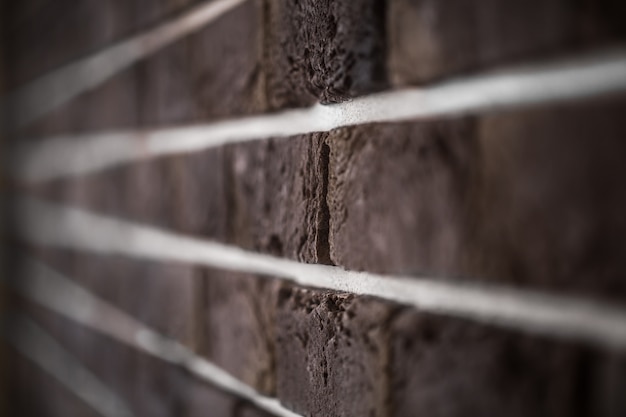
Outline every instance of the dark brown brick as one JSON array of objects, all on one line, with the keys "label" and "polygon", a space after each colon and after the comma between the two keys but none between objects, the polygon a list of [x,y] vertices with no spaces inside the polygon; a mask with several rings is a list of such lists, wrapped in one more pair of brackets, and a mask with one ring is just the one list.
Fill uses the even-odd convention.
[{"label": "dark brown brick", "polygon": [[469,216],[473,223],[467,248],[469,274],[503,282],[545,288],[559,293],[574,292],[588,296],[600,296],[622,301],[626,300],[626,240],[626,195],[623,190],[623,182],[626,172],[622,159],[626,149],[623,139],[626,129],[623,117],[626,101],[622,99],[591,101],[500,113],[482,117],[480,121],[479,161],[476,184],[472,192],[472,209]]},{"label": "dark brown brick", "polygon": [[624,404],[617,399],[617,390],[624,388],[624,358],[564,341],[557,341],[472,323],[457,319],[438,317],[414,311],[406,310],[394,319],[392,325],[392,358],[391,363],[393,416],[410,416],[426,414],[433,416],[477,416],[496,415],[521,416],[617,416],[624,412]]},{"label": "dark brown brick", "polygon": [[[195,416],[237,417],[245,415],[254,415],[265,416],[265,414],[235,396],[225,393],[187,373],[179,367],[162,361],[127,346],[31,304],[27,308],[42,328],[56,339],[65,349],[69,351],[88,369],[92,372],[110,389],[126,402],[136,416]],[[52,401],[54,407],[60,402],[50,397],[50,393],[41,391],[41,402]]]},{"label": "dark brown brick", "polygon": [[108,0],[90,3],[72,0],[60,4],[54,1],[26,0],[18,2],[11,2],[6,8],[6,36],[8,49],[11,53],[8,57],[11,61],[11,82],[14,87],[96,51],[154,25],[171,16],[178,14],[200,0]]},{"label": "dark brown brick", "polygon": [[275,394],[275,372],[274,319],[277,290],[275,282],[244,274],[208,270],[204,272],[203,307],[201,314],[202,347],[201,353],[239,379],[263,393],[270,395]]},{"label": "dark brown brick", "polygon": [[[324,150],[323,135],[309,135],[286,140],[271,140],[226,147],[225,152],[227,202],[226,217],[227,222],[226,241],[247,249],[303,261],[328,263],[327,213],[324,209],[324,181],[329,152]],[[274,312],[276,301],[276,283],[245,274],[207,271],[205,277],[206,309],[203,316],[204,348],[207,356],[237,376],[263,392],[270,394],[275,393]]]},{"label": "dark brown brick", "polygon": [[297,2],[282,0],[267,2],[268,13],[265,27],[266,69],[268,102],[272,108],[304,106],[317,102],[339,102],[351,97],[379,89],[385,86],[384,57],[385,53],[384,26],[384,2],[377,0],[340,1],[326,0],[322,1],[306,0]]},{"label": "dark brown brick", "polygon": [[62,105],[27,128],[22,134],[29,137],[42,137],[59,134],[87,132],[116,129],[154,128],[186,123],[196,123],[260,112],[266,109],[261,68],[262,52],[262,8],[257,0],[248,1],[219,17],[204,28],[179,40],[114,76],[102,84]]},{"label": "dark brown brick", "polygon": [[244,405],[238,410],[239,414],[238,413],[237,417],[271,417],[272,415],[268,413],[257,408],[250,406]]},{"label": "dark brown brick", "polygon": [[402,85],[427,82],[443,77],[491,67],[501,64],[539,59],[612,44],[624,38],[626,31],[621,23],[626,15],[626,9],[622,3],[613,0],[591,1],[547,0],[533,0],[520,2],[445,0],[391,0],[388,6],[387,32],[389,45],[388,62],[390,80],[397,85]]},{"label": "dark brown brick", "polygon": [[429,273],[450,274],[459,272],[464,228],[464,213],[471,170],[476,161],[475,125],[471,119],[450,121],[367,125],[337,130],[328,135],[327,143],[330,149],[328,203],[330,214],[330,257],[335,264],[351,269],[385,273],[406,274]]},{"label": "dark brown brick", "polygon": [[623,301],[626,294],[624,272],[626,224],[622,215],[626,205],[620,179],[626,175],[620,157],[624,152],[623,138],[626,128],[619,115],[623,112],[624,98],[612,98],[495,113],[474,118],[373,125],[340,129],[329,134],[325,140],[330,148],[328,190],[330,259],[332,263],[352,269],[398,274],[440,276],[489,281],[531,289],[544,289]]},{"label": "dark brown brick", "polygon": [[387,369],[389,358],[387,329],[392,309],[379,301],[356,297],[352,295],[300,289],[286,285],[280,290],[276,323],[277,395],[285,405],[302,414],[314,416],[387,416],[389,412],[388,377]]},{"label": "dark brown brick", "polygon": [[231,217],[229,240],[241,247],[307,262],[328,263],[328,214],[325,199],[329,151],[325,141],[325,134],[312,134],[285,139],[271,140],[234,146],[228,150],[227,164],[230,169],[228,187],[230,193],[229,210]]},{"label": "dark brown brick", "polygon": [[67,388],[63,386],[55,379],[29,360],[14,350],[7,350],[6,360],[11,360],[11,373],[5,375],[10,376],[12,380],[4,394],[10,399],[10,409],[2,409],[9,415],[18,415],[22,417],[37,417],[41,416],[54,417],[72,416],[91,417],[97,417],[101,415],[93,410],[70,392]]},{"label": "dark brown brick", "polygon": [[141,112],[141,126],[151,126],[198,122],[262,112],[266,109],[261,65],[262,57],[262,36],[263,10],[260,0],[250,0],[223,15],[197,32],[157,52],[138,65]]},{"label": "dark brown brick", "polygon": [[148,261],[120,256],[100,255],[62,250],[39,250],[37,257],[43,261],[54,270],[68,278],[156,330],[192,348],[198,345],[198,317],[199,301],[198,290],[200,277],[196,269],[185,265]]},{"label": "dark brown brick", "polygon": [[235,411],[237,404],[236,399],[221,392],[208,385],[200,383],[194,383],[187,387],[188,393],[188,401],[185,405],[186,413],[183,414],[188,417],[204,417],[215,416],[232,417],[236,416]]},{"label": "dark brown brick", "polygon": [[101,84],[94,89],[85,92],[51,111],[21,130],[19,140],[40,141],[52,136],[69,134],[92,133],[114,129],[132,129],[138,127],[141,104],[139,98],[137,80],[138,74],[134,66],[119,73]]}]

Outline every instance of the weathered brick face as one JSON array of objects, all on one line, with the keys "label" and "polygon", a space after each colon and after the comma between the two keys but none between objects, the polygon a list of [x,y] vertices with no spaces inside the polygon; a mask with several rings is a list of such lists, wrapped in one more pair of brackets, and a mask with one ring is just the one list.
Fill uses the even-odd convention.
[{"label": "weathered brick face", "polygon": [[306,262],[328,263],[328,210],[326,200],[327,187],[328,149],[325,140],[326,134],[315,134],[286,139],[275,139],[254,144],[241,144],[228,149],[229,177],[228,187],[230,195],[231,241],[242,247]]},{"label": "weathered brick face", "polygon": [[386,83],[384,60],[385,48],[385,34],[384,27],[385,5],[382,0],[359,0],[350,2],[330,0],[319,1],[311,0],[297,1],[282,0],[267,2],[266,31],[266,61],[268,102],[272,108],[303,106],[319,101],[326,103],[340,102],[354,96],[381,89]]},{"label": "weathered brick face", "polygon": [[328,202],[330,213],[330,235],[331,257],[336,264],[352,269],[408,275],[459,273],[465,224],[464,218],[477,150],[476,127],[472,119],[435,122],[367,125],[340,129],[330,134],[327,142],[330,149]]},{"label": "weathered brick face", "polygon": [[387,368],[389,361],[388,326],[393,308],[379,301],[361,298],[350,295],[300,289],[286,285],[280,290],[276,317],[277,393],[279,399],[291,408],[305,415],[342,416],[346,415],[389,416],[389,385]]},{"label": "weathered brick face", "polygon": [[622,41],[626,33],[620,22],[626,15],[626,8],[618,2],[610,0],[572,2],[568,0],[534,0],[517,2],[445,0],[389,0],[387,25],[389,78],[394,85],[419,84],[491,67],[551,57],[609,46]]},{"label": "weathered brick face", "polygon": [[543,415],[558,416],[584,415],[589,416],[612,416],[623,411],[623,406],[616,403],[615,393],[624,387],[623,377],[614,377],[623,371],[623,359],[612,358],[605,353],[571,343],[551,340],[473,323],[458,319],[444,318],[413,311],[405,311],[395,317],[391,326],[392,390],[394,416],[409,416],[425,414],[436,416],[468,416],[501,414],[513,416]]},{"label": "weathered brick face", "polygon": [[[138,161],[78,177],[42,184],[25,190],[59,202],[165,230],[300,262],[416,278],[425,277],[457,284],[496,285],[561,296],[574,296],[623,306],[626,294],[626,226],[624,94],[617,94],[601,99],[575,99],[562,103],[397,122],[366,124],[282,138],[278,137]],[[275,397],[286,407],[306,416],[621,416],[625,414],[626,364],[624,353],[531,331],[408,308],[385,300],[298,286],[280,279],[190,265],[31,247],[29,252],[125,312],[195,351],[263,394]],[[332,105],[375,92],[411,85],[428,85],[449,77],[486,73],[516,63],[530,64],[612,47],[624,40],[626,9],[618,0],[473,1],[451,0],[247,0],[195,33],[187,35],[48,114],[23,132],[25,138],[43,140],[61,134],[210,123],[317,104]],[[112,0],[94,4],[73,1],[62,7],[49,1],[19,1],[7,8],[15,22],[8,30],[11,66],[3,83],[11,88],[181,13],[199,0]],[[128,402],[137,415],[218,416],[252,417],[266,414],[235,396],[210,387],[181,371],[26,302],[24,309],[87,367]],[[18,364],[21,392],[30,392],[29,375],[35,378],[42,407],[19,398],[24,415],[40,415],[55,408],[60,415],[91,415],[37,370]]]}]

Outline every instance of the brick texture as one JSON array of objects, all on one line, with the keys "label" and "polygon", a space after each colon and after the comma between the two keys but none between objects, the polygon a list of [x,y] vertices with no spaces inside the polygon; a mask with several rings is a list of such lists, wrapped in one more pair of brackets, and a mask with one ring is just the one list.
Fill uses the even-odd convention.
[{"label": "brick texture", "polygon": [[385,86],[386,81],[384,61],[385,48],[384,27],[385,3],[379,0],[334,1],[330,0],[319,1],[311,0],[298,1],[280,0],[267,2],[265,46],[268,101],[271,108],[277,108],[310,105],[317,101],[325,103],[341,102],[351,97],[380,89]]},{"label": "brick texture", "polygon": [[625,152],[623,138],[626,127],[619,116],[624,110],[624,98],[619,98],[509,112],[484,116],[480,122],[480,152],[476,186],[472,194],[472,225],[468,247],[468,270],[471,274],[509,283],[528,284],[561,293],[572,292],[624,302],[626,293],[622,272],[626,269],[624,247],[626,225],[622,214],[626,207],[626,199],[621,182],[625,172],[619,156]]},{"label": "brick texture", "polygon": [[[267,417],[265,413],[246,403],[241,401],[186,373],[182,369],[142,353],[31,304],[26,304],[26,308],[40,326],[57,340],[65,349],[70,351],[78,360],[127,404],[135,415],[196,417],[209,415],[242,417],[247,416]],[[39,394],[42,404],[50,404],[52,412],[77,409],[84,413],[76,415],[91,415],[89,409],[83,411],[82,403],[74,404],[76,400],[65,401],[66,392],[61,391],[60,398],[53,396],[58,385],[49,390],[40,389]],[[42,412],[47,416],[49,410],[42,409],[31,401],[17,402],[25,412]],[[21,373],[26,378],[39,375],[38,369],[26,366]],[[18,414],[27,416],[43,414]],[[42,379],[49,379],[45,374]]]},{"label": "brick texture", "polygon": [[618,398],[624,387],[624,356],[610,355],[568,342],[560,342],[476,324],[457,319],[450,319],[407,310],[396,316],[392,324],[391,365],[393,416],[411,416],[423,414],[434,416],[468,416],[500,414],[514,416],[617,416],[625,412],[623,401]]},{"label": "brick texture", "polygon": [[34,251],[37,258],[56,271],[69,278],[108,302],[116,306],[165,335],[176,339],[189,347],[194,348],[198,345],[197,315],[200,301],[197,293],[201,276],[197,270],[187,265],[179,265],[125,258],[121,256],[98,255],[64,250],[38,249]]},{"label": "brick texture", "polygon": [[304,415],[321,416],[389,416],[389,393],[387,368],[390,354],[388,347],[387,330],[391,310],[381,302],[356,297],[352,295],[298,289],[287,285],[280,289],[276,325],[277,373],[277,393],[280,400],[287,406]]},{"label": "brick texture", "polygon": [[452,121],[367,125],[337,130],[330,134],[327,142],[330,149],[328,205],[330,212],[330,239],[331,257],[336,264],[351,269],[410,275],[427,273],[454,274],[460,272],[463,250],[462,245],[469,186],[472,182],[472,169],[476,162],[476,129],[474,120],[456,120]]},{"label": "brick texture", "polygon": [[[457,117],[358,126],[282,139],[274,138],[119,166],[78,178],[57,181],[27,190],[50,199],[113,216],[293,260],[382,273],[504,285],[556,294],[581,296],[623,304],[626,294],[624,163],[624,96]],[[119,257],[30,248],[43,260],[116,306],[193,349],[254,388],[306,416],[508,415],[513,416],[620,416],[626,414],[622,393],[626,388],[624,354],[562,340],[410,309],[377,299],[298,287],[273,278]],[[625,8],[616,1],[531,0],[527,2],[403,0],[312,1],[248,0],[197,32],[175,42],[58,109],[24,131],[25,136],[36,138],[57,134],[209,122],[319,103],[330,104],[389,88],[432,82],[443,78],[608,47],[623,40]],[[107,0],[97,4],[68,3],[62,10],[48,1],[27,0],[10,5],[8,86],[13,87],[183,11],[197,1]],[[28,303],[25,309],[141,415],[265,417],[261,411],[182,372]],[[38,370],[19,362],[19,407],[35,416],[46,412],[28,396],[42,397],[41,406],[64,415],[90,413]]]},{"label": "brick texture", "polygon": [[389,77],[393,84],[400,85],[429,82],[447,76],[461,74],[498,65],[540,59],[612,45],[624,39],[626,32],[620,22],[626,15],[626,8],[619,2],[611,0],[573,2],[566,0],[534,0],[511,3],[497,1],[429,0],[389,0],[388,5],[387,32]]}]

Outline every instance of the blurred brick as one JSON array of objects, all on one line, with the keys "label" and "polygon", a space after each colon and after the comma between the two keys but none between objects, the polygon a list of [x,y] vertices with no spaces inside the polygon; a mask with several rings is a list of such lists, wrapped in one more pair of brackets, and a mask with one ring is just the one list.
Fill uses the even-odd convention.
[{"label": "blurred brick", "polygon": [[393,274],[439,276],[489,281],[531,289],[548,289],[558,293],[569,293],[625,301],[626,283],[622,278],[625,270],[626,201],[620,181],[626,173],[620,159],[625,150],[621,139],[626,133],[626,125],[619,116],[624,110],[624,98],[618,97],[494,113],[473,118],[350,127],[332,131],[324,141],[330,149],[328,189],[330,262],[347,268]]},{"label": "blurred brick", "polygon": [[266,108],[263,89],[261,37],[262,9],[259,1],[248,1],[219,17],[209,25],[165,47],[99,85],[57,108],[34,123],[22,132],[23,137],[41,137],[60,134],[90,132],[104,130],[166,127],[175,124],[210,121],[221,118],[241,116],[246,114],[263,112]]},{"label": "blurred brick", "polygon": [[384,62],[385,51],[384,30],[384,2],[376,0],[340,1],[325,1],[306,0],[297,2],[281,0],[267,3],[268,9],[265,39],[268,102],[272,108],[301,107],[319,101],[327,103],[344,101],[348,98],[384,88],[386,82]]},{"label": "blurred brick", "polygon": [[7,56],[11,61],[11,82],[13,86],[22,84],[53,70],[136,34],[186,10],[201,0],[106,0],[95,2],[68,0],[62,4],[52,1],[30,0],[9,3],[6,8],[7,22],[6,34],[7,48],[11,53]]},{"label": "blurred brick", "polygon": [[[307,135],[290,140],[272,140],[229,146],[225,150],[227,204],[226,215],[221,219],[227,221],[225,241],[247,249],[309,262],[328,263],[327,211],[324,207],[325,171],[328,158],[322,135]],[[203,315],[203,350],[207,356],[246,382],[267,394],[275,393],[274,311],[276,303],[276,283],[250,275],[206,270],[205,279],[205,311]]]},{"label": "blurred brick", "polygon": [[560,293],[576,293],[587,296],[599,296],[621,301],[626,300],[626,217],[626,196],[623,185],[626,169],[622,157],[626,151],[624,114],[626,99],[620,98],[573,103],[498,113],[481,117],[479,127],[479,161],[469,214],[472,224],[468,235],[466,268],[469,274],[508,284],[530,285]]},{"label": "blurred brick", "polygon": [[34,121],[20,132],[19,140],[38,141],[45,140],[50,137],[68,134],[93,133],[115,129],[131,129],[136,128],[139,122],[139,113],[141,106],[138,93],[137,84],[138,73],[134,66],[117,74],[91,90],[85,92]]},{"label": "blurred brick", "polygon": [[198,31],[153,54],[137,66],[141,108],[140,125],[149,127],[211,120],[263,112],[265,108],[261,63],[262,57],[262,32],[263,12],[260,0],[249,0],[229,11]]},{"label": "blurred brick", "polygon": [[394,84],[401,85],[429,82],[446,76],[460,74],[508,63],[540,59],[566,53],[610,45],[623,40],[626,33],[622,22],[626,16],[626,7],[618,1],[610,0],[573,2],[566,0],[532,0],[519,2],[447,0],[390,0],[388,7],[387,26],[389,51],[388,55],[389,77]]},{"label": "blurred brick", "polygon": [[[178,366],[167,363],[127,346],[66,319],[29,303],[28,310],[43,329],[54,337],[64,348],[68,350],[87,368],[92,372],[110,389],[126,402],[136,416],[165,416],[198,417],[202,416],[229,417],[266,415],[231,394],[225,393],[187,373]],[[73,404],[67,404],[63,397],[59,398],[52,397],[48,391],[42,391],[38,397],[44,403],[52,401],[52,406],[64,410]],[[58,386],[52,382],[51,388],[54,393]]]},{"label": "blurred brick", "polygon": [[623,401],[617,400],[616,393],[624,387],[624,357],[612,357],[606,353],[565,341],[557,341],[477,324],[459,319],[439,317],[406,309],[394,319],[391,327],[392,337],[390,370],[392,379],[391,392],[394,416],[411,416],[425,414],[432,416],[477,416],[496,415],[519,416],[616,416],[625,411]]},{"label": "blurred brick", "polygon": [[192,348],[196,347],[198,343],[199,297],[198,293],[200,276],[195,268],[190,266],[137,259],[111,255],[101,255],[57,249],[38,250],[37,257],[54,270],[72,280],[101,298],[140,320],[150,327]]},{"label": "blurred brick", "polygon": [[202,345],[200,349],[201,353],[239,379],[263,393],[270,395],[275,394],[275,364],[274,325],[276,297],[276,290],[274,282],[245,274],[208,270],[203,275],[203,308],[201,316]]}]

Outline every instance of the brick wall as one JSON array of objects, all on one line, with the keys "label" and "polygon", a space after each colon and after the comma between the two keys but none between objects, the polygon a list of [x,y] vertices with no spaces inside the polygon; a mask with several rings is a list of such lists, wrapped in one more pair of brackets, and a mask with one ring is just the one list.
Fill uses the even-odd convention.
[{"label": "brick wall", "polygon": [[[386,274],[431,278],[459,284],[495,285],[623,305],[626,300],[626,210],[625,175],[626,95],[619,94],[420,120],[366,124],[284,138],[273,138],[139,161],[28,187],[29,192],[47,199],[152,226],[297,261]],[[626,358],[623,350],[431,312],[372,297],[302,287],[277,278],[176,263],[29,245],[23,249],[112,304],[186,346],[293,411],[306,416],[618,416],[626,414]],[[302,0],[247,0],[192,34],[187,35],[58,108],[20,132],[22,142],[56,135],[213,122],[321,103],[330,105],[367,94],[435,83],[442,80],[618,47],[625,37],[626,7],[616,1],[531,0],[527,1],[387,0],[324,1]],[[180,14],[198,2],[155,0],[63,2],[24,0],[7,5],[7,85],[14,89],[51,70]],[[190,375],[25,300],[21,307],[127,403],[137,416],[257,416],[263,411]],[[15,405],[21,415],[94,415],[91,410],[14,351]]]}]

